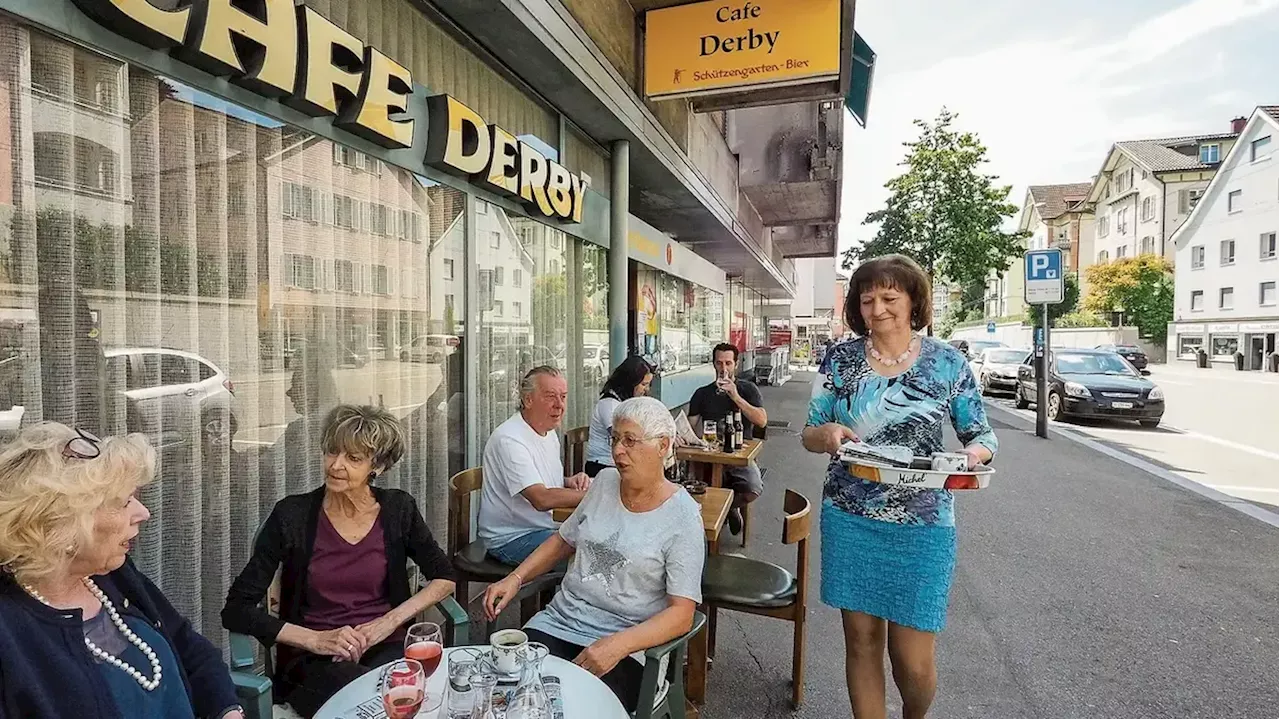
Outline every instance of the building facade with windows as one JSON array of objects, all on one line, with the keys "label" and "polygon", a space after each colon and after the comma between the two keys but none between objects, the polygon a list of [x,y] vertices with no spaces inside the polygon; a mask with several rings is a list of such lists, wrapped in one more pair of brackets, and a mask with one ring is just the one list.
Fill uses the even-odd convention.
[{"label": "building facade with windows", "polygon": [[1277,333],[1280,329],[1277,284],[1280,279],[1280,267],[1277,263],[1277,188],[1280,177],[1276,163],[1276,143],[1280,142],[1275,105],[1256,108],[1192,214],[1173,236],[1178,258],[1175,267],[1175,311],[1169,329],[1168,360],[1194,361],[1199,350],[1204,349],[1215,367],[1233,368],[1236,353],[1243,355],[1245,369],[1258,370],[1266,368],[1268,358],[1277,351]]},{"label": "building facade with windows", "polygon": [[[1092,255],[1094,216],[1084,209],[1084,202],[1093,183],[1072,183],[1049,185],[1033,185],[1028,187],[1019,219],[1019,231],[1031,233],[1024,242],[1027,250],[1055,248],[1062,250],[1066,271],[1078,274],[1080,257]],[[988,280],[984,318],[1021,317],[1026,311],[1024,274],[1019,263],[1015,261],[1005,273],[992,273]]]},{"label": "building facade with windows", "polygon": [[1082,272],[1090,265],[1142,254],[1157,254],[1173,262],[1176,258],[1170,238],[1196,206],[1221,162],[1231,150],[1245,122],[1244,118],[1233,119],[1227,132],[1184,137],[1116,142],[1110,149],[1090,188],[1083,208],[1092,213],[1094,220],[1094,246],[1089,256],[1079,256],[1078,271]]},{"label": "building facade with windows", "polygon": [[[133,558],[201,632],[223,644],[218,614],[229,583],[247,558],[253,533],[277,500],[321,482],[318,427],[337,402],[381,405],[403,420],[409,445],[404,459],[378,482],[413,493],[437,536],[445,536],[448,477],[476,463],[491,430],[517,410],[517,381],[533,365],[554,364],[571,386],[566,428],[586,424],[604,375],[629,352],[647,353],[663,368],[658,396],[674,409],[711,378],[709,346],[731,339],[747,349],[765,338],[762,302],[795,295],[794,257],[834,255],[845,108],[853,71],[853,0],[818,0],[839,19],[828,26],[841,62],[819,82],[695,97],[646,97],[637,63],[645,18],[624,0],[477,2],[473,0],[249,0],[232,4],[242,30],[222,29],[228,54],[183,44],[219,31],[175,32],[173,26],[210,20],[178,1],[0,0],[0,443],[29,424],[51,419],[104,435],[141,431],[160,450],[157,478],[142,494],[153,515],[143,528]],[[298,16],[328,28],[347,51],[310,56],[305,43],[276,43],[299,31]],[[636,279],[652,272],[656,341],[649,347],[635,329],[650,318]],[[333,64],[343,55],[380,62]],[[99,21],[133,12],[133,23]]]}]

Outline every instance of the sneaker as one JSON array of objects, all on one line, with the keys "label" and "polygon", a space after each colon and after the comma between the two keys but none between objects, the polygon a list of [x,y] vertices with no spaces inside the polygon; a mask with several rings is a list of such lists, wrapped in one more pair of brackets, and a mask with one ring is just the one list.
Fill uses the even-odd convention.
[{"label": "sneaker", "polygon": [[730,533],[734,535],[739,535],[743,529],[743,517],[740,508],[735,507],[730,509],[727,518],[727,523]]}]

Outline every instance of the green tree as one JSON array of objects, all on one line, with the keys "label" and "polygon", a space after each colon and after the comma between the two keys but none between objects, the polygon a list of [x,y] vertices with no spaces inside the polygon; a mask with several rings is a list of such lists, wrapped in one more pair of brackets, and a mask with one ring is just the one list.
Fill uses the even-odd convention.
[{"label": "green tree", "polygon": [[532,290],[532,317],[535,322],[543,322],[557,316],[563,316],[568,310],[566,304],[567,292],[565,276],[561,274],[545,274],[534,279]]},{"label": "green tree", "polygon": [[902,164],[907,170],[885,183],[891,194],[883,208],[869,213],[862,224],[879,226],[872,241],[848,249],[842,257],[842,267],[848,271],[861,261],[896,252],[914,258],[935,281],[945,277],[966,288],[983,287],[992,268],[1002,274],[1023,251],[1021,241],[1028,233],[1006,231],[1007,220],[1018,212],[1018,206],[1008,201],[1010,186],[996,184],[997,177],[983,172],[987,151],[976,134],[953,128],[957,115],[943,108],[934,122],[914,120],[920,132],[918,139],[906,144],[908,151]]},{"label": "green tree", "polygon": [[1139,336],[1163,344],[1167,335],[1167,323],[1172,319],[1174,302],[1172,264],[1162,257],[1152,254],[1145,254],[1134,257],[1125,258],[1090,266],[1086,271],[1089,289],[1083,305],[1086,310],[1095,314],[1105,316],[1117,311],[1123,312],[1128,323],[1138,328]]},{"label": "green tree", "polygon": [[[1074,313],[1077,309],[1080,297],[1080,290],[1078,278],[1074,273],[1066,273],[1064,279],[1063,302],[1053,305],[1049,305],[1049,315],[1050,327],[1059,327],[1059,319],[1066,315]],[[1026,315],[1024,323],[1037,328],[1041,326],[1042,313],[1039,305],[1027,305],[1026,310]]]}]

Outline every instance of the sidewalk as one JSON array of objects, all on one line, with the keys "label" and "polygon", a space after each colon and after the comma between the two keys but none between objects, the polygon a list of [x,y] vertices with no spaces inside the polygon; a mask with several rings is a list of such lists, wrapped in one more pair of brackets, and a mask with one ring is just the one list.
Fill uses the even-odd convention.
[{"label": "sidewalk", "polygon": [[[959,553],[948,628],[939,638],[939,689],[931,716],[948,719],[1271,717],[1277,704],[1277,529],[1066,439],[1043,441],[995,416],[991,417],[1002,447],[991,489],[958,495]],[[844,681],[843,643],[838,612],[819,602],[819,536],[815,522],[804,707],[793,714],[789,708],[790,623],[721,612],[716,662],[709,679],[705,719],[793,716],[818,719],[850,716]],[[771,428],[760,466],[766,468],[766,493],[753,509],[753,537],[745,553],[794,569],[795,548],[780,544],[783,488],[795,488],[819,504],[825,458],[805,452],[799,443],[812,374],[798,373],[786,386],[761,388],[772,421],[790,421],[789,429]],[[901,713],[890,679],[890,717]]]}]

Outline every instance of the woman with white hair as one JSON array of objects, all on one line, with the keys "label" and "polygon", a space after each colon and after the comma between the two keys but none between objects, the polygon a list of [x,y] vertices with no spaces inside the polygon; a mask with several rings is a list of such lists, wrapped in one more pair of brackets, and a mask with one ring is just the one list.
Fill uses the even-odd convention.
[{"label": "woman with white hair", "polygon": [[153,479],[156,453],[141,434],[102,439],[54,422],[29,426],[0,452],[0,717],[102,719],[123,717],[244,719],[230,676],[218,649],[193,629],[146,576],[134,567],[126,555],[150,511],[137,498],[138,489]]},{"label": "woman with white hair", "polygon": [[614,467],[601,470],[572,516],[505,579],[488,587],[484,607],[490,620],[495,619],[524,585],[572,556],[567,574],[550,605],[531,619],[525,629],[531,640],[546,644],[554,655],[569,660],[602,678],[630,712],[637,708],[645,650],[677,638],[691,629],[695,607],[701,600],[701,583],[705,550],[700,508],[685,490],[664,478],[664,461],[674,450],[676,426],[665,406],[655,398],[637,397],[621,402],[613,413],[611,439]]}]

